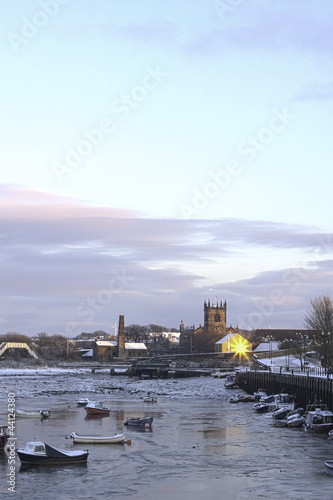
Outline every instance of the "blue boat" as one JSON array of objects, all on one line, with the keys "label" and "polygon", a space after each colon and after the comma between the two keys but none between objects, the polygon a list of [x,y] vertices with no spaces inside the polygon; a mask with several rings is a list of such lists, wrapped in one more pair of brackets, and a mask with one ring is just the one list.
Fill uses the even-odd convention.
[{"label": "blue boat", "polygon": [[151,428],[153,420],[153,417],[149,417],[137,418],[133,417],[135,418],[127,418],[127,419],[124,423],[124,425],[126,425],[130,427],[143,428]]}]

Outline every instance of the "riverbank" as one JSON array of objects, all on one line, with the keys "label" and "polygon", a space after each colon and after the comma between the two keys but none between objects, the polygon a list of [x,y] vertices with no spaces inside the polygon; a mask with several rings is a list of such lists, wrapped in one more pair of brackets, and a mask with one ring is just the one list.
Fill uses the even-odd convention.
[{"label": "riverbank", "polygon": [[[251,404],[230,404],[229,399],[234,390],[225,388],[223,379],[208,377],[177,379],[143,379],[124,377],[110,377],[108,373],[73,373],[73,371],[52,376],[52,372],[20,376],[2,377],[3,388],[0,392],[0,416],[5,420],[8,394],[14,392],[17,409],[29,410],[50,409],[50,418],[39,421],[21,418],[16,421],[15,436],[18,448],[25,446],[27,441],[37,439],[63,449],[73,450],[80,447],[65,437],[74,431],[83,435],[109,435],[126,430],[126,438],[131,440],[131,445],[89,445],[89,463],[83,467],[76,465],[54,468],[22,469],[16,462],[16,499],[24,500],[28,494],[36,500],[44,500],[46,491],[48,500],[81,498],[85,499],[144,500],[200,500],[204,499],[253,500],[267,496],[271,499],[306,500],[315,498],[319,491],[322,498],[331,499],[332,478],[325,474],[324,459],[331,457],[332,443],[327,439],[301,429],[273,428],[271,415],[264,415],[254,412]],[[84,408],[77,406],[76,401],[82,397],[102,401],[111,409],[110,414],[102,418],[87,418]],[[154,418],[152,429],[141,431],[124,428],[124,420],[134,416],[150,416]],[[3,500],[12,499],[4,481],[0,486],[0,495]],[[148,391],[157,396],[157,403],[148,403],[143,400]],[[0,465],[5,474],[8,462],[5,457]]]}]

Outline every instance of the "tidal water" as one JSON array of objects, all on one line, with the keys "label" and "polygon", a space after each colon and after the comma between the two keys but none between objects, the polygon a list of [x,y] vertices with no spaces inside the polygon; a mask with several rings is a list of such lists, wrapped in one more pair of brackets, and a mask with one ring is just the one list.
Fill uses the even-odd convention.
[{"label": "tidal water", "polygon": [[[8,456],[0,457],[1,499],[13,498],[21,500],[85,499],[178,500],[256,500],[262,498],[296,500],[312,499],[333,500],[333,477],[325,475],[324,460],[333,458],[333,440],[304,430],[273,427],[271,414],[255,414],[250,403],[229,404],[229,398],[238,391],[224,388],[224,380],[207,377],[180,379],[131,379],[125,376],[112,377],[106,372],[92,375],[88,370],[45,370],[25,372],[1,372],[0,421],[7,421],[7,394],[14,392],[16,408],[26,410],[51,409],[50,419],[42,420],[16,418],[17,447],[24,447],[27,441],[38,439],[63,449],[90,449],[87,465],[72,465],[45,468],[22,468],[17,457],[15,468],[15,494],[7,490]],[[64,437],[71,433],[108,435],[123,431],[132,444],[116,445],[79,445]],[[94,419],[87,419],[85,410],[75,403],[80,396],[105,402],[111,409],[110,416]],[[154,419],[152,431],[139,431],[128,429],[123,424],[126,417],[151,415]],[[158,397],[157,403],[145,403],[142,399],[149,390]]]}]

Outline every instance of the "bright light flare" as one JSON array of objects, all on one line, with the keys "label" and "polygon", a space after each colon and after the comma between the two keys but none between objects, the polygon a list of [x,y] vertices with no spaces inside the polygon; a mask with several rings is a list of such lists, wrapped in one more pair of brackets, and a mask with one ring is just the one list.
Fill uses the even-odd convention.
[{"label": "bright light flare", "polygon": [[240,338],[238,339],[232,339],[231,344],[231,352],[235,352],[235,358],[238,354],[240,360],[243,355],[247,360],[249,359],[246,353],[248,352],[248,343],[245,338]]}]

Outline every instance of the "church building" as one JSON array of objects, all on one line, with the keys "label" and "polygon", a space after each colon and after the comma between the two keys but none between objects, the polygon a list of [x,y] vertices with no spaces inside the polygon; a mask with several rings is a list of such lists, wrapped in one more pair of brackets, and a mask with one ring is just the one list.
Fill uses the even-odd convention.
[{"label": "church building", "polygon": [[187,353],[200,352],[215,352],[215,345],[223,337],[229,333],[233,334],[238,332],[238,328],[236,329],[231,326],[227,328],[227,304],[225,299],[224,303],[216,301],[216,303],[211,303],[210,300],[204,302],[204,324],[197,328],[193,325],[192,327],[185,327],[183,320],[181,321],[180,328],[180,347],[182,351]]}]

